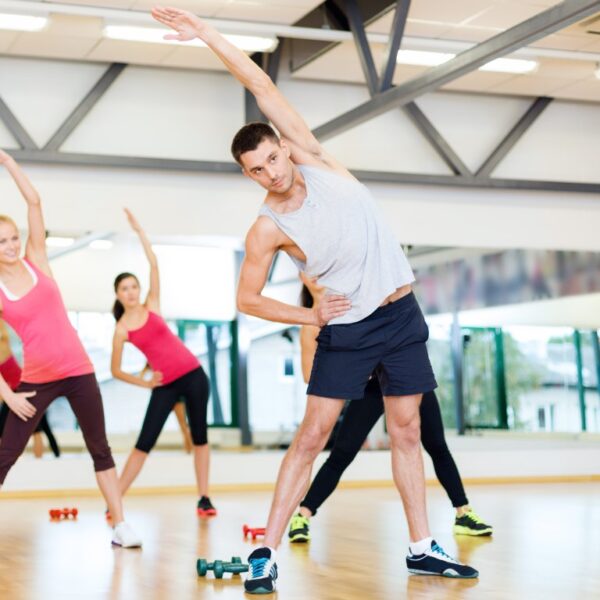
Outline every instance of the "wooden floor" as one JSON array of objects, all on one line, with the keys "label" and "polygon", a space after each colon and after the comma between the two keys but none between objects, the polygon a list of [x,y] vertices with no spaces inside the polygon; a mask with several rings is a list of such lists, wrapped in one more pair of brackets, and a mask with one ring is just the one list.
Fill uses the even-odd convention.
[{"label": "wooden floor", "polygon": [[[452,510],[441,489],[428,488],[430,521],[437,540],[446,550],[481,570],[480,580],[466,581],[408,575],[404,562],[407,539],[401,508],[393,489],[341,489],[312,522],[313,541],[305,546],[282,545],[278,559],[280,573],[277,600],[452,599],[456,598],[533,599],[598,598],[600,587],[600,483],[490,486],[474,486],[469,490],[472,504],[495,528],[493,539],[455,538],[451,534]],[[144,537],[144,550],[112,549],[101,501],[92,498],[52,500],[0,500],[0,598],[12,600],[139,600],[235,599],[244,597],[241,579],[199,579],[195,573],[196,557],[226,558],[236,554],[245,558],[253,544],[242,540],[242,524],[263,526],[271,494],[260,492],[214,496],[221,515],[211,521],[197,521],[193,498],[185,496],[133,496],[128,499],[129,520]],[[47,517],[48,508],[77,505],[81,513],[77,522],[50,523]]]}]

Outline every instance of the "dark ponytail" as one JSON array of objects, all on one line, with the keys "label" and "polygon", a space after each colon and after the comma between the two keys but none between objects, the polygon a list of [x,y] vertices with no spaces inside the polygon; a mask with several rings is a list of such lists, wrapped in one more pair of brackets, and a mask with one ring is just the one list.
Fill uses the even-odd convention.
[{"label": "dark ponytail", "polygon": [[[125,311],[123,304],[116,298],[112,310],[112,314],[117,322],[121,318]],[[117,292],[119,285],[124,279],[131,278],[135,279],[135,281],[139,283],[138,279],[134,274],[127,272],[123,272],[116,277],[114,283],[114,289],[115,293]]]},{"label": "dark ponytail", "polygon": [[312,308],[314,304],[314,300],[312,295],[310,291],[306,285],[303,285],[300,296],[300,301],[302,306],[306,308]]}]

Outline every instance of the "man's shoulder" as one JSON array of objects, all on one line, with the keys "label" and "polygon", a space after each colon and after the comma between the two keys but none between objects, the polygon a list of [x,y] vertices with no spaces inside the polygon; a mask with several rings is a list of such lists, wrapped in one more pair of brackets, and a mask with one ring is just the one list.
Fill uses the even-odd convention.
[{"label": "man's shoulder", "polygon": [[259,242],[263,245],[278,245],[282,236],[282,232],[272,218],[266,215],[259,215],[254,223],[248,231],[246,239],[248,243]]}]

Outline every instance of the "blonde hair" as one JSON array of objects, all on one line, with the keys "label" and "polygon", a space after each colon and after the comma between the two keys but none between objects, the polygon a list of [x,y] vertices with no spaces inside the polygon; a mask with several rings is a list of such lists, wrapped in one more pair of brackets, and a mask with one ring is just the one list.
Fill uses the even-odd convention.
[{"label": "blonde hair", "polygon": [[9,216],[0,214],[0,224],[8,224],[12,225],[18,232],[18,228],[14,220],[10,217]]}]

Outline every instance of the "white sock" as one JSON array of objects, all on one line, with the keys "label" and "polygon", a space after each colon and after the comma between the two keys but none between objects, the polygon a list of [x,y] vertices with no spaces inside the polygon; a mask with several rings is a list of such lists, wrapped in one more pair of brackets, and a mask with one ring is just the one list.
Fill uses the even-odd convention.
[{"label": "white sock", "polygon": [[428,537],[418,541],[409,543],[409,548],[412,555],[420,555],[425,553],[426,551],[431,549],[431,543],[434,539],[432,537]]},{"label": "white sock", "polygon": [[[271,554],[271,558],[274,562],[275,561],[277,552],[276,551],[275,549],[271,547],[267,547],[270,550]],[[265,547],[267,546],[263,546]]]}]

